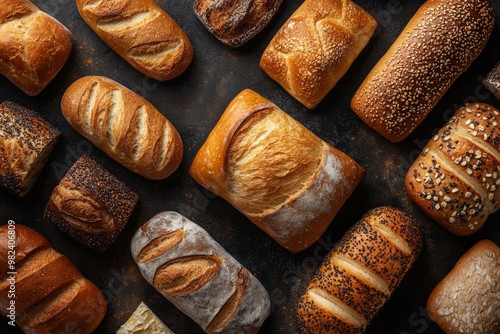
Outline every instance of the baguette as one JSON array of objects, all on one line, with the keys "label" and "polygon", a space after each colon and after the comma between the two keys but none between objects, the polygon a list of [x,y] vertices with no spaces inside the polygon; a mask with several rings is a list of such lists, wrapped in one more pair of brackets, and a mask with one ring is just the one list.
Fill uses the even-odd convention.
[{"label": "baguette", "polygon": [[479,103],[467,105],[458,110],[447,124],[427,144],[420,155],[411,166],[405,178],[405,189],[414,202],[430,217],[453,234],[464,236],[477,232],[485,223],[489,215],[497,211],[500,207],[500,135],[498,123],[500,122],[500,111],[487,104]]},{"label": "baguette", "polygon": [[66,62],[71,52],[74,40],[72,34],[67,28],[54,18],[37,8],[34,4],[27,0],[2,0],[0,4],[0,72],[25,93],[30,96],[35,96],[41,93],[46,86],[54,79]]},{"label": "baguette", "polygon": [[123,0],[76,0],[78,10],[82,18],[95,33],[112,49],[138,71],[154,79],[161,81],[169,80],[178,76],[188,68],[193,58],[193,48],[187,36],[174,20],[152,0],[137,0],[133,1]]},{"label": "baguette", "polygon": [[494,12],[488,0],[428,0],[420,8],[391,47],[370,72],[353,97],[351,103],[351,108],[366,124],[392,142],[402,141],[419,125],[460,75],[464,72],[483,50],[494,28]]},{"label": "baguette", "polygon": [[64,93],[61,103],[62,112],[64,117],[75,130],[107,154],[113,159],[135,173],[152,180],[164,179],[177,169],[183,157],[183,146],[182,141],[176,129],[164,116],[147,101],[140,96],[118,83],[108,78],[99,76],[88,76],[75,81]]},{"label": "baguette", "polygon": [[361,180],[364,170],[352,159],[319,138],[268,100],[248,89],[243,91],[231,102],[203,145],[197,153],[189,171],[191,176],[204,187],[225,199],[284,247],[292,252],[298,252],[308,247],[320,237]]},{"label": "baguette", "polygon": [[265,50],[260,61],[260,66],[272,79],[276,81],[291,95],[309,109],[314,109],[344,75],[371,38],[377,26],[376,20],[360,7],[350,0],[306,0],[287,21],[278,32]]},{"label": "baguette", "polygon": [[[0,275],[5,278],[0,284],[0,314],[7,318],[12,313],[7,309],[11,304],[11,300],[15,300],[15,322],[23,332],[32,334],[65,333],[78,330],[83,334],[90,334],[98,327],[106,312],[107,304],[103,294],[96,286],[82,276],[74,264],[65,256],[54,250],[46,239],[37,232],[23,225],[0,225]],[[15,299],[8,298],[11,282],[7,278],[12,278],[12,269],[9,264],[7,254],[12,254],[8,247],[11,236],[15,236],[15,294]]]},{"label": "baguette", "polygon": [[430,295],[427,304],[427,311],[430,318],[434,321],[448,334],[474,333],[487,334],[497,334],[500,327],[500,248],[494,243],[488,240],[481,240],[459,259],[455,266],[434,289]]},{"label": "baguette", "polygon": [[196,0],[193,9],[198,18],[213,35],[224,44],[234,48],[242,46],[262,30],[269,22],[280,6],[283,0],[260,0],[256,1],[250,0],[240,0],[236,1],[228,0]]},{"label": "baguette", "polygon": [[393,292],[399,285],[419,255],[422,243],[422,236],[418,227],[410,217],[401,211],[390,207],[380,207],[371,210],[345,234],[338,244],[334,247],[320,267],[299,301],[297,315],[300,333],[327,333],[360,334],[364,332],[372,319],[386,303]]},{"label": "baguette", "polygon": [[258,280],[229,254],[203,229],[176,212],[162,212],[155,216],[138,230],[132,239],[131,248],[133,258],[145,279],[180,310],[190,317],[207,333],[247,334],[256,333],[270,312],[270,296]]}]

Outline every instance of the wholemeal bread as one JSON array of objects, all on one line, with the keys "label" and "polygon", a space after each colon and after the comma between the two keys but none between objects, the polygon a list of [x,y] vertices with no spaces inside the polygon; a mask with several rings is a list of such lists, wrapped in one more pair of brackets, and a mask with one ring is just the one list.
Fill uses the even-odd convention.
[{"label": "wholemeal bread", "polygon": [[133,258],[145,279],[180,310],[190,317],[207,333],[247,334],[256,333],[270,312],[270,296],[258,280],[245,268],[239,263],[202,228],[176,212],[163,212],[156,215],[139,229],[132,239],[131,248]]},{"label": "wholemeal bread", "polygon": [[500,61],[499,61],[483,80],[484,85],[496,98],[500,100]]},{"label": "wholemeal bread", "polygon": [[212,34],[223,43],[228,46],[235,48],[245,44],[265,27],[279,8],[283,0],[239,0],[235,1],[231,0],[196,0],[193,8],[195,13],[199,19]]},{"label": "wholemeal bread", "polygon": [[455,81],[470,65],[483,50],[494,28],[494,12],[488,0],[429,0],[422,5],[387,52],[375,66],[358,89],[351,102],[351,108],[364,122],[392,142],[402,141],[419,125]]},{"label": "wholemeal bread", "polygon": [[193,58],[193,48],[187,36],[174,20],[152,0],[137,0],[133,1],[123,0],[77,0],[76,2],[80,15],[89,26],[107,45],[136,69],[147,76],[160,81],[169,80],[180,75],[187,69]]},{"label": "wholemeal bread", "polygon": [[421,232],[415,222],[402,211],[389,207],[380,207],[371,210],[345,234],[328,255],[307,287],[298,304],[298,323],[300,333],[320,334],[325,333],[360,334],[364,332],[372,319],[385,304],[411,267],[420,253],[422,242]]},{"label": "wholemeal bread", "polygon": [[225,199],[283,246],[293,252],[298,252],[308,247],[320,237],[361,180],[364,170],[352,159],[319,138],[268,100],[248,89],[241,92],[229,105],[197,154],[190,168],[190,174],[196,181],[209,190]]},{"label": "wholemeal bread", "polygon": [[[65,256],[54,250],[46,239],[36,231],[20,224],[7,224],[0,226],[0,275],[5,278],[0,283],[0,314],[10,319],[12,312],[8,309],[15,300],[14,313],[15,323],[23,332],[32,334],[65,333],[77,331],[83,334],[91,334],[101,322],[106,312],[107,304],[103,294],[96,286],[82,276],[74,264]],[[8,254],[16,257],[11,263],[8,259]],[[15,239],[15,246],[11,248],[12,235]],[[14,281],[8,280],[14,274]],[[12,290],[11,283],[15,285]]]},{"label": "wholemeal bread", "polygon": [[130,317],[118,330],[115,334],[174,334],[152,311],[143,301],[139,305]]},{"label": "wholemeal bread", "polygon": [[23,106],[9,101],[4,101],[0,106],[0,186],[8,190],[14,194],[22,197],[28,194],[38,178],[60,136],[61,132],[42,118],[39,114]]},{"label": "wholemeal bread", "polygon": [[452,233],[459,235],[469,235],[479,230],[483,225],[490,214],[496,212],[500,207],[500,134],[499,129],[500,111],[487,104],[477,103],[467,105],[457,111],[451,119],[428,143],[408,171],[405,180],[406,191],[415,203],[428,215]]},{"label": "wholemeal bread", "polygon": [[427,304],[427,311],[430,318],[434,321],[448,334],[474,333],[483,334],[497,334],[500,328],[500,248],[490,240],[481,240],[459,259],[455,266],[434,289],[429,297]]},{"label": "wholemeal bread", "polygon": [[116,161],[132,171],[148,179],[156,180],[165,178],[178,168],[183,156],[183,146],[182,141],[176,129],[156,108],[143,98],[127,88],[109,78],[98,76],[89,76],[77,80],[65,91],[61,103],[62,114],[73,128]]},{"label": "wholemeal bread", "polygon": [[37,96],[51,82],[65,64],[71,52],[73,44],[73,38],[71,33],[67,28],[54,18],[37,8],[34,4],[27,0],[3,0],[0,4],[0,72],[29,96]]},{"label": "wholemeal bread", "polygon": [[314,109],[344,75],[372,36],[377,26],[376,20],[360,7],[350,0],[306,0],[287,21],[278,32],[265,50],[260,61],[260,66],[270,77],[276,81],[290,94],[309,109]]}]

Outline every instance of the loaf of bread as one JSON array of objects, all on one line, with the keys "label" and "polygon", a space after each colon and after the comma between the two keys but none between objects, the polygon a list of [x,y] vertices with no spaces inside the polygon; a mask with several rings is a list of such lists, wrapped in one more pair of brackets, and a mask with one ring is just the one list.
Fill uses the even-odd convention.
[{"label": "loaf of bread", "polygon": [[27,0],[1,0],[0,5],[0,72],[25,93],[31,96],[36,96],[51,82],[65,64],[71,52],[73,44],[73,38],[70,31],[58,21],[46,13],[38,9],[34,4]]},{"label": "loaf of bread", "polygon": [[141,302],[137,308],[131,316],[118,330],[115,334],[174,334],[151,310],[144,302]]},{"label": "loaf of bread", "polygon": [[113,50],[136,69],[147,76],[160,81],[169,80],[180,75],[187,69],[193,58],[193,48],[188,38],[184,32],[171,17],[152,0],[137,0],[133,1],[123,0],[77,0],[76,2],[80,15],[92,30]]},{"label": "loaf of bread", "polygon": [[463,236],[472,234],[481,228],[490,214],[497,211],[500,207],[500,133],[499,129],[500,111],[487,104],[478,103],[467,105],[457,111],[451,119],[428,143],[410,168],[405,179],[405,189],[414,202],[430,217],[452,233]]},{"label": "loaf of bread", "polygon": [[268,100],[251,90],[245,89],[229,105],[203,145],[196,155],[189,171],[191,176],[204,187],[225,199],[283,246],[292,252],[298,252],[308,247],[320,237],[361,180],[364,170],[352,159],[319,138]]},{"label": "loaf of bread", "polygon": [[52,150],[55,146],[60,136],[61,132],[42,118],[39,114],[23,106],[9,101],[5,101],[0,106],[0,186],[21,197],[27,195],[34,185],[47,161]]},{"label": "loaf of bread", "polygon": [[250,0],[196,0],[193,8],[195,13],[199,19],[212,34],[223,43],[228,46],[235,48],[245,44],[265,27],[279,8],[283,0],[260,0],[256,1]]},{"label": "loaf of bread", "polygon": [[75,81],[64,93],[61,104],[63,116],[75,130],[107,154],[113,159],[130,170],[148,179],[157,180],[165,178],[177,169],[183,157],[183,146],[182,141],[176,129],[164,116],[145,99],[118,83],[108,78],[99,76],[88,76]]},{"label": "loaf of bread", "polygon": [[247,334],[256,333],[270,312],[270,296],[258,280],[236,260],[203,229],[176,212],[163,212],[156,215],[139,229],[133,237],[131,245],[132,256],[145,279],[180,310],[190,317],[207,333]]},{"label": "loaf of bread", "polygon": [[[54,250],[46,239],[39,233],[25,226],[18,224],[0,226],[0,274],[2,278],[0,285],[0,314],[11,321],[13,316],[16,325],[25,333],[36,334],[59,333],[74,333],[89,334],[93,332],[101,322],[106,312],[107,304],[103,294],[93,283],[85,279],[73,263],[65,256]],[[16,258],[9,263],[11,256]]]},{"label": "loaf of bread", "polygon": [[402,141],[419,125],[459,76],[464,72],[483,50],[494,28],[494,12],[488,0],[428,0],[419,9],[387,52],[379,61],[365,79],[351,101],[351,108],[366,124],[392,142]]},{"label": "loaf of bread", "polygon": [[272,79],[276,81],[291,95],[309,109],[315,108],[344,75],[357,57],[367,44],[377,26],[376,20],[363,9],[350,0],[306,0],[287,21],[278,32],[265,50],[260,61],[260,66]]},{"label": "loaf of bread", "polygon": [[320,267],[307,287],[298,304],[298,322],[300,333],[312,333],[316,334],[327,333],[360,334],[364,332],[372,319],[386,303],[395,289],[399,286],[402,280],[420,253],[422,242],[421,232],[415,222],[402,211],[389,207],[380,207],[371,210],[356,223],[351,228],[334,247]]},{"label": "loaf of bread", "polygon": [[498,334],[500,327],[500,248],[494,243],[488,240],[482,240],[477,243],[465,254],[459,260],[450,272],[434,289],[428,299],[427,310],[429,317],[433,320],[448,334],[476,333],[485,334]]},{"label": "loaf of bread", "polygon": [[500,100],[500,60],[493,69],[489,72],[487,76],[483,81],[484,86],[498,99]]},{"label": "loaf of bread", "polygon": [[105,169],[89,156],[85,155],[77,160],[53,191],[45,209],[44,218],[81,243],[94,250],[105,252],[125,226],[140,196]]}]

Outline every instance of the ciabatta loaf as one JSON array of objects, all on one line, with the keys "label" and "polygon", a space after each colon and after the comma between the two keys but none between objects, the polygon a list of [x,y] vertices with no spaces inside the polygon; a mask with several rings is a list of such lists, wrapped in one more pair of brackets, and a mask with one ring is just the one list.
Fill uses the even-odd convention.
[{"label": "ciabatta loaf", "polygon": [[419,125],[459,76],[464,72],[483,50],[494,28],[494,12],[488,0],[429,0],[422,5],[384,56],[379,61],[368,75],[352,99],[351,106],[355,113],[368,125],[392,142],[402,141]]},{"label": "ciabatta loaf", "polygon": [[270,296],[258,280],[245,268],[239,263],[202,228],[176,212],[163,212],[156,215],[139,229],[133,237],[131,245],[132,255],[144,278],[180,310],[190,317],[207,333],[247,334],[256,333],[270,312]]},{"label": "ciabatta loaf", "polygon": [[500,111],[487,104],[477,103],[467,105],[457,111],[451,119],[428,143],[410,168],[405,179],[405,188],[410,197],[425,213],[452,233],[459,235],[469,235],[479,230],[486,221],[489,215],[497,211],[500,207],[500,133],[499,129]]},{"label": "ciabatta loaf", "polygon": [[241,92],[229,105],[195,157],[190,169],[190,175],[199,183],[209,190],[225,199],[283,246],[293,252],[298,252],[308,247],[320,237],[361,180],[364,170],[352,159],[319,138],[268,100],[248,89]]},{"label": "ciabatta loaf", "polygon": [[260,66],[270,77],[276,81],[290,94],[309,109],[314,109],[344,75],[357,57],[367,44],[377,26],[376,20],[363,9],[350,0],[306,0],[287,21],[277,33],[265,50],[260,61]]},{"label": "ciabatta loaf", "polygon": [[402,211],[389,207],[380,207],[371,210],[347,232],[326,258],[309,284],[298,305],[298,322],[301,333],[314,334],[330,333],[349,334],[360,334],[364,332],[372,319],[386,303],[393,292],[399,285],[419,255],[422,243],[421,233],[415,222]]},{"label": "ciabatta loaf", "polygon": [[77,80],[65,91],[61,103],[62,112],[64,117],[75,130],[94,144],[116,161],[132,171],[148,179],[156,180],[165,178],[178,168],[183,156],[183,146],[182,141],[175,127],[153,106],[143,98],[127,88],[109,78],[98,76],[89,76]]}]

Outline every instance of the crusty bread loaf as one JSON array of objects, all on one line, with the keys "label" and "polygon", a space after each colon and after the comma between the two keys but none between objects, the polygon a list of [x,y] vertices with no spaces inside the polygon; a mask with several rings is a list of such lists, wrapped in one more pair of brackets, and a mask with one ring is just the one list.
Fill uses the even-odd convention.
[{"label": "crusty bread loaf", "polygon": [[248,89],[243,91],[231,102],[203,145],[196,155],[189,172],[194,179],[209,190],[225,199],[283,246],[293,252],[298,252],[308,247],[320,237],[363,177],[364,171],[355,161],[319,138],[268,100]]},{"label": "crusty bread loaf", "polygon": [[358,334],[363,333],[373,318],[385,304],[411,267],[420,253],[422,242],[421,232],[415,222],[402,211],[389,207],[379,207],[369,211],[359,222],[355,223],[328,255],[307,287],[298,304],[298,321],[300,332],[317,334],[326,333]]},{"label": "crusty bread loaf", "polygon": [[459,235],[469,235],[479,230],[483,225],[490,214],[496,212],[500,207],[500,133],[499,129],[500,111],[487,104],[478,103],[467,105],[457,111],[448,123],[427,144],[420,155],[411,166],[405,178],[405,189],[414,202],[428,215],[452,233]]},{"label": "crusty bread loaf", "polygon": [[77,0],[76,2],[80,15],[89,26],[107,45],[136,69],[142,73],[154,79],[162,81],[171,79],[178,76],[187,69],[193,58],[193,48],[187,36],[174,20],[152,0],[137,0],[133,1],[123,0]]},{"label": "crusty bread loaf", "polygon": [[31,190],[47,161],[52,150],[58,141],[61,132],[46,121],[37,113],[25,107],[9,101],[5,101],[0,106],[0,186],[19,196],[23,197]]},{"label": "crusty bread loaf", "polygon": [[350,0],[306,0],[287,21],[278,32],[265,50],[260,61],[260,66],[269,76],[280,84],[290,94],[309,109],[314,109],[344,75],[372,36],[377,26],[376,20],[360,7]]},{"label": "crusty bread loaf", "polygon": [[131,245],[132,255],[145,279],[180,310],[190,317],[207,333],[247,334],[256,333],[270,312],[270,296],[258,280],[245,268],[240,264],[201,227],[175,212],[163,212],[156,215],[139,229],[133,237]]},{"label": "crusty bread loaf", "polygon": [[[7,309],[11,304],[11,300],[15,300],[15,323],[23,332],[32,334],[65,333],[76,331],[83,334],[90,334],[95,330],[102,320],[106,312],[107,304],[103,294],[96,286],[82,276],[74,264],[65,256],[54,250],[46,239],[37,232],[23,225],[0,225],[0,274],[4,279],[0,283],[0,314],[6,318],[11,312]],[[9,264],[7,255],[13,254],[9,241],[12,235],[15,235],[15,257],[14,264]],[[9,297],[11,280],[6,279],[12,277],[11,271],[15,271],[15,296]]]},{"label": "crusty bread loaf", "polygon": [[174,334],[151,310],[144,302],[141,302],[131,316],[118,330],[115,334]]},{"label": "crusty bread loaf", "polygon": [[494,243],[488,240],[481,240],[462,256],[450,272],[435,288],[429,297],[427,304],[428,315],[448,334],[476,333],[485,334],[498,334],[500,327],[500,248]]},{"label": "crusty bread loaf", "polygon": [[263,29],[269,22],[280,6],[283,0],[239,0],[235,1],[231,0],[196,0],[193,8],[195,13],[200,20],[211,33],[224,44],[234,48],[238,47],[246,43]]},{"label": "crusty bread loaf", "polygon": [[351,106],[355,113],[368,125],[392,142],[402,141],[419,125],[455,81],[470,65],[482,51],[488,40],[494,27],[494,12],[488,0],[428,0],[420,8],[388,51],[367,76],[352,99]]},{"label": "crusty bread loaf", "polygon": [[165,178],[178,168],[183,156],[183,146],[182,141],[176,129],[162,114],[147,101],[140,96],[118,83],[108,78],[99,76],[88,76],[75,81],[65,92],[62,99],[61,106],[63,115],[73,128],[116,161],[132,171],[148,179],[156,180]]},{"label": "crusty bread loaf", "polygon": [[53,191],[45,209],[44,218],[81,243],[92,249],[99,251],[105,251],[112,243],[125,226],[140,196],[110,173],[89,156],[84,155],[77,160]]},{"label": "crusty bread loaf", "polygon": [[500,60],[488,74],[486,78],[483,81],[484,86],[498,99],[500,100]]},{"label": "crusty bread loaf", "polygon": [[39,10],[34,4],[27,0],[1,0],[0,5],[0,73],[5,76],[25,93],[31,96],[36,96],[49,84],[58,73],[66,62],[71,52],[73,44],[73,38],[71,32],[58,21],[44,12]]}]

